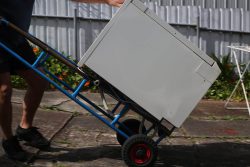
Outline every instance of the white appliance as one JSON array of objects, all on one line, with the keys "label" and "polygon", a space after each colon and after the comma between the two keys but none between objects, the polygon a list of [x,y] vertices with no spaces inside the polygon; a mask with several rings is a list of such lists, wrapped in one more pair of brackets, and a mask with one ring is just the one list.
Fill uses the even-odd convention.
[{"label": "white appliance", "polygon": [[206,92],[211,85],[216,79],[220,73],[218,66],[213,60],[189,41],[171,26],[160,19],[139,0],[127,0],[107,25],[84,55],[78,64],[79,67],[86,65],[103,78],[155,117],[160,120],[164,118],[176,127],[180,127]]}]

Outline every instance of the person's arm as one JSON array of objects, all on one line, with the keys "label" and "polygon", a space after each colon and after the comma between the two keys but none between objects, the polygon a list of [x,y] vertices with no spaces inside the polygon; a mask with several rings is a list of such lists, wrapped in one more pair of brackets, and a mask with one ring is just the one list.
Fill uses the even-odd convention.
[{"label": "person's arm", "polygon": [[119,7],[123,4],[125,0],[71,0],[76,2],[91,3],[106,3],[110,5]]}]

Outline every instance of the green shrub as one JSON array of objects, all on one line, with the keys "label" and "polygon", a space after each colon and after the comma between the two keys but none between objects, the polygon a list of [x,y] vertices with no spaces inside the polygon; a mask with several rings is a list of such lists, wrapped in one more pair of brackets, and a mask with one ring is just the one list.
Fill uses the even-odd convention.
[{"label": "green shrub", "polygon": [[11,76],[12,87],[19,89],[26,89],[27,87],[27,85],[25,81],[20,77],[16,75],[12,75],[14,76]]},{"label": "green shrub", "polygon": [[[57,59],[53,57],[50,57],[46,62],[45,64],[47,69],[58,78],[58,79],[63,81],[67,83],[70,87],[75,88],[83,78],[77,73],[64,64],[62,63]],[[54,89],[54,86],[51,85],[51,88]],[[72,58],[68,57],[66,58],[70,59]]]},{"label": "green shrub", "polygon": [[[75,88],[79,83],[82,79],[82,77],[77,73],[71,69],[66,66],[66,65],[62,63],[57,59],[51,56],[52,57],[49,57],[45,63],[45,68],[53,74],[57,76],[57,78],[67,83],[70,87]],[[13,75],[12,78],[12,86],[15,88],[22,89],[26,89],[27,87],[27,85],[25,81],[20,77],[16,75]],[[34,47],[33,52],[38,56],[41,52],[37,47]],[[52,86],[51,84],[49,89],[51,90],[55,89],[53,85]],[[70,59],[71,59],[70,56],[66,57]]]},{"label": "green shrub", "polygon": [[[204,97],[205,98],[220,100],[224,100],[228,98],[233,90],[238,81],[239,77],[236,72],[235,66],[230,60],[230,56],[229,54],[224,56],[223,55],[221,59],[217,58],[214,54],[211,57],[216,61],[221,71],[221,73],[217,80],[215,81]],[[233,97],[234,100],[240,101],[244,99],[244,94],[243,94],[241,86],[239,86],[235,93]],[[246,87],[246,91],[247,91],[249,95],[250,91],[250,75],[249,71],[247,71],[244,78],[244,83]],[[244,68],[246,64],[242,64],[240,68]]]}]

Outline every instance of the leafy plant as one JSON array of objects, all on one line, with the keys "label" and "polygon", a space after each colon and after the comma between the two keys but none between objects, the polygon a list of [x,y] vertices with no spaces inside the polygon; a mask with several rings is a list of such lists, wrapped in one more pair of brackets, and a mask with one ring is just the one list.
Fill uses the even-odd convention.
[{"label": "leafy plant", "polygon": [[219,59],[219,58],[214,55],[216,54],[212,54],[211,57],[215,60],[219,67],[221,71],[221,73],[219,77],[219,80],[231,82],[235,82],[237,80],[237,76],[235,72],[235,68],[236,66],[232,63],[230,58],[230,54],[224,56],[223,55],[221,59]]},{"label": "leafy plant", "polygon": [[[57,59],[53,57],[50,57],[45,63],[46,67],[48,70],[49,71],[56,76],[59,80],[63,81],[69,85],[70,87],[75,88],[79,83],[82,79],[82,77],[77,73],[64,64],[62,63]],[[51,88],[54,89],[54,88],[51,84]],[[70,57],[67,58],[70,59]]]},{"label": "leafy plant", "polygon": [[[235,67],[236,67],[231,61],[230,56],[229,54],[224,56],[220,59],[213,54],[211,56],[217,63],[221,71],[221,74],[208,91],[204,98],[217,99],[224,100],[228,98],[233,90],[238,81],[239,77],[236,72]],[[246,90],[249,95],[250,89],[250,74],[248,70],[245,74],[244,81],[245,87],[246,85]],[[244,99],[244,96],[241,88],[240,85],[238,89],[237,89],[233,98],[235,100],[240,101]],[[246,65],[241,65],[242,68]]]},{"label": "leafy plant", "polygon": [[[46,60],[45,65],[46,69],[56,76],[58,79],[63,81],[68,84],[71,88],[75,88],[79,83],[82,79],[82,76],[81,76],[77,73],[64,64],[62,63],[57,59],[53,57],[50,57]],[[17,76],[12,76],[12,86],[15,88],[23,89],[27,88],[27,84],[26,83],[21,77]],[[34,47],[33,50],[34,53],[38,56],[41,52],[40,48]],[[50,89],[55,89],[53,85],[50,85]],[[70,56],[66,57],[72,61],[73,61]],[[59,82],[58,83],[59,85]]]},{"label": "leafy plant", "polygon": [[14,75],[12,76],[11,77],[12,87],[19,89],[23,89],[27,88],[27,83],[24,81],[25,80],[20,77],[15,75]]}]

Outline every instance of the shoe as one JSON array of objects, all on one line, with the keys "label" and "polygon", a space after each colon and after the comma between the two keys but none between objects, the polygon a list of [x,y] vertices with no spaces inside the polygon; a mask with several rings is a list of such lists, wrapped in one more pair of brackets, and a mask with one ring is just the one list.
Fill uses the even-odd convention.
[{"label": "shoe", "polygon": [[16,137],[14,136],[11,138],[6,140],[2,140],[2,146],[8,158],[10,158],[10,159],[24,162],[28,160],[29,154],[23,150],[18,141]]},{"label": "shoe", "polygon": [[39,132],[37,127],[33,127],[26,129],[24,129],[19,126],[18,126],[16,130],[16,135],[18,140],[22,140],[26,142],[31,146],[34,147],[41,149],[48,149],[50,146],[50,142]]}]

